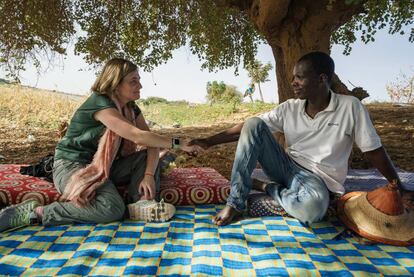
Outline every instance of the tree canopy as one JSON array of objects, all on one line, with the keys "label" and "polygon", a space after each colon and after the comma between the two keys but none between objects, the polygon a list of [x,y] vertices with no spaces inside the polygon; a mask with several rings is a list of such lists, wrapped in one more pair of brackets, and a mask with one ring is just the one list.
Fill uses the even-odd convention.
[{"label": "tree canopy", "polygon": [[254,59],[259,36],[246,16],[242,16],[236,8],[221,8],[211,0],[195,1],[174,0],[158,1],[150,0],[134,1],[130,0],[110,1],[101,1],[79,0],[74,1],[56,0],[0,0],[0,27],[3,31],[0,35],[0,61],[11,71],[22,69],[26,60],[39,62],[43,56],[53,53],[64,53],[70,43],[74,43],[76,54],[82,55],[89,64],[100,64],[111,57],[120,56],[131,60],[148,71],[172,58],[172,51],[186,45],[203,63],[203,67],[211,70],[237,66],[241,63]]},{"label": "tree canopy", "polygon": [[[311,50],[329,51],[330,43],[345,44],[345,54],[349,52],[360,31],[362,42],[374,41],[376,30],[388,27],[389,33],[403,33],[403,27],[414,23],[414,0],[286,0],[280,1],[266,0],[71,0],[0,0],[0,64],[14,76],[29,62],[39,66],[43,58],[52,59],[55,54],[65,54],[69,45],[74,45],[75,53],[83,56],[88,63],[97,65],[114,56],[121,56],[131,60],[148,71],[172,58],[172,51],[184,45],[203,62],[202,67],[211,70],[242,66],[246,66],[254,61],[258,44],[265,41],[272,47],[276,62],[279,95],[284,100],[292,94],[281,95],[281,90],[289,90],[284,80],[289,78],[293,64],[300,55]],[[407,39],[414,42],[414,29],[412,27]]]},{"label": "tree canopy", "polygon": [[[360,39],[365,43],[371,42],[375,41],[375,34],[380,29],[388,28],[388,33],[404,35],[405,34],[404,27],[414,24],[414,1],[406,0],[386,1],[388,0],[372,0],[368,1],[354,0],[348,0],[347,2],[363,3],[362,12],[354,16],[350,20],[340,27],[333,34],[332,39],[332,43],[340,44],[345,46],[344,54],[349,54],[352,49],[352,43],[357,40],[357,34],[360,33]],[[408,35],[408,39],[410,42],[414,42],[414,28],[412,28]]]}]

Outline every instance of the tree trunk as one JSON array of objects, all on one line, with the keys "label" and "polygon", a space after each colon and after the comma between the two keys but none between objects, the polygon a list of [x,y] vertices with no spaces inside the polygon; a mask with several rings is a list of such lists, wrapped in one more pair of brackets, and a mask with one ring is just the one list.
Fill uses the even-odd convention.
[{"label": "tree trunk", "polygon": [[291,85],[291,81],[293,77],[293,68],[298,59],[305,54],[312,51],[320,51],[329,53],[330,39],[330,34],[321,32],[321,35],[315,36],[311,33],[298,33],[293,31],[283,32],[278,41],[278,45],[271,45],[276,64],[276,74],[278,87],[279,103],[283,102],[290,98],[294,97],[293,91]]},{"label": "tree trunk", "polygon": [[258,85],[260,97],[262,102],[264,102],[263,94],[262,93],[261,89],[260,82],[257,83]]},{"label": "tree trunk", "polygon": [[[265,38],[268,43],[271,47],[276,61],[276,74],[278,86],[279,103],[283,102],[290,98],[294,97],[293,91],[290,84],[293,74],[292,75],[293,68],[298,59],[305,54],[311,51],[320,51],[330,53],[330,40],[331,36],[335,30],[347,22],[355,15],[363,11],[363,1],[347,5],[345,0],[282,0],[278,1],[272,0],[252,0],[248,1],[242,0],[226,0],[227,5],[234,6],[246,12],[257,29]],[[342,88],[347,86],[342,84]],[[340,87],[339,83],[335,84]],[[335,81],[339,82],[339,78]]]}]

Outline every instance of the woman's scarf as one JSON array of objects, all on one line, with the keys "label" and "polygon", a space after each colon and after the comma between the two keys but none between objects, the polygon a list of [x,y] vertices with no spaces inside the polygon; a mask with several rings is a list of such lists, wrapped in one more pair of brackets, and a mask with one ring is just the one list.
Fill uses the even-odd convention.
[{"label": "woman's scarf", "polygon": [[[118,152],[121,142],[121,137],[108,128],[107,127],[99,142],[98,147],[91,163],[84,168],[77,171],[70,179],[65,188],[62,199],[73,202],[76,206],[85,206],[94,198],[96,189],[100,187],[109,177],[112,164]],[[124,115],[125,118],[135,126],[136,126],[135,114],[133,109],[128,103],[121,109],[119,102],[116,98],[112,98],[119,112]],[[121,156],[126,156],[135,152],[137,147],[137,145],[131,141],[125,139],[121,151]]]}]

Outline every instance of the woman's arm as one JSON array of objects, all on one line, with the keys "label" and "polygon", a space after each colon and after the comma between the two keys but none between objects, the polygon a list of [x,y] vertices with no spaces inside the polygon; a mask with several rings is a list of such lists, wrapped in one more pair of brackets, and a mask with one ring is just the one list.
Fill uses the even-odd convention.
[{"label": "woman's arm", "polygon": [[128,121],[114,108],[109,108],[98,111],[94,114],[94,118],[104,124],[108,128],[123,138],[130,140],[139,145],[142,145],[150,147],[171,148],[172,146],[172,138],[163,136],[153,133],[148,130],[142,130],[137,128]]},{"label": "woman's arm", "polygon": [[[154,176],[159,160],[159,148],[155,147],[147,147],[147,154],[146,167],[143,179],[138,185],[137,183],[139,193],[142,195],[142,199],[153,200],[156,196],[156,185]],[[151,131],[150,130],[145,121],[144,117],[141,112],[136,119],[136,124],[139,129],[147,131]]]},{"label": "woman's arm", "polygon": [[99,111],[94,114],[94,118],[104,124],[108,128],[123,138],[127,139],[137,144],[149,147],[164,148],[169,149],[173,147],[173,146],[178,148],[189,153],[193,153],[195,154],[203,151],[202,147],[195,145],[188,145],[189,140],[180,140],[179,144],[173,144],[173,137],[169,137],[156,134],[151,132],[147,130],[142,130],[138,128],[133,125],[127,120],[114,108],[108,108]]},{"label": "woman's arm", "polygon": [[[147,165],[145,173],[151,174],[154,175],[159,159],[159,148],[157,147],[148,147],[147,150]],[[144,117],[141,112],[141,114],[136,118],[137,123],[137,127],[142,130],[149,131],[151,131],[150,130],[145,121]]]}]

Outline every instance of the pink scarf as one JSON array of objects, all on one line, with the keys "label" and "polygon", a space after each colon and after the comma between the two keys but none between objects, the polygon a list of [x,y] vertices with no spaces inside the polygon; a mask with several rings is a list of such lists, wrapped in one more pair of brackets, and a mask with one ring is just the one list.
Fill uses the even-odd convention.
[{"label": "pink scarf", "polygon": [[[65,188],[62,199],[73,202],[76,206],[85,206],[94,198],[96,189],[102,185],[109,177],[111,167],[121,144],[121,137],[109,129],[107,128],[99,141],[99,145],[91,163],[84,168],[77,171],[70,179]],[[136,126],[135,115],[132,107],[127,104],[121,109],[119,102],[116,98],[111,99],[114,101],[119,112],[124,114],[125,118],[135,126]],[[137,144],[125,139],[121,151],[121,155],[124,156],[134,153],[136,150]]]}]

